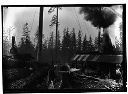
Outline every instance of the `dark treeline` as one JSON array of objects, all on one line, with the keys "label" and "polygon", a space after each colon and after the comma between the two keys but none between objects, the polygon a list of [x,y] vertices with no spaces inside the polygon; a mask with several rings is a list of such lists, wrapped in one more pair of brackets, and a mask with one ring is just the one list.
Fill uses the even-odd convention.
[{"label": "dark treeline", "polygon": [[[88,36],[85,32],[85,35],[82,34],[82,31],[79,30],[77,34],[74,27],[73,29],[69,31],[69,28],[64,28],[63,33],[64,34],[60,36],[59,30],[58,33],[57,46],[56,43],[56,37],[52,30],[51,34],[50,32],[49,38],[46,39],[44,35],[43,34],[42,51],[42,62],[48,62],[46,63],[55,62],[59,62],[64,63],[68,62],[73,55],[78,54],[85,54],[102,53],[107,53],[112,54],[110,53],[116,52],[120,50],[120,45],[118,41],[116,41],[116,48],[113,46],[112,45],[111,41],[109,37],[110,36],[105,35],[101,36],[100,31],[97,36],[94,40],[94,43],[91,36],[90,35],[88,40],[87,37]],[[17,48],[19,53],[22,54],[30,54],[36,59],[38,48],[38,44],[35,45],[37,46],[34,46],[30,39],[30,32],[28,27],[28,23],[26,23],[23,28],[23,33],[19,44]],[[33,41],[35,42],[39,41],[38,40],[38,29],[35,35],[35,39],[38,41]],[[62,40],[61,38],[62,36]]]},{"label": "dark treeline", "polygon": [[[85,54],[86,53],[90,53],[96,50],[94,49],[96,48],[93,42],[92,41],[91,35],[88,41],[85,33],[84,38],[83,40],[82,36],[83,38],[82,31],[79,31],[77,35],[74,27],[70,32],[69,29],[70,28],[64,28],[63,33],[63,34],[61,37],[59,31],[58,32],[57,46],[56,43],[56,38],[54,33],[52,31],[50,34],[48,38],[46,39],[44,35],[43,34],[42,53],[42,61],[45,62],[54,62],[52,63],[56,62],[56,58],[57,58],[57,62],[63,62],[61,63],[66,62],[64,63],[68,62],[71,57],[76,54],[81,53]],[[38,49],[38,44],[36,44],[36,46],[33,45],[30,39],[30,32],[28,27],[28,23],[26,23],[23,28],[23,32],[22,37],[19,44],[17,48],[18,48],[18,52],[22,54],[30,54],[34,57],[36,58]],[[38,30],[35,35],[35,39],[38,41],[37,39],[38,35]],[[62,40],[61,38],[62,36]],[[57,47],[57,51],[56,49]]]}]

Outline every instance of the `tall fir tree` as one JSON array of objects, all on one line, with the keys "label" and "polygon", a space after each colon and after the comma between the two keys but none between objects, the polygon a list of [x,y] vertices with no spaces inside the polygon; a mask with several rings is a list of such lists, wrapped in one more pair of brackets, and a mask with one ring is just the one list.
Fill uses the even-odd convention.
[{"label": "tall fir tree", "polygon": [[87,40],[86,34],[85,34],[82,45],[82,52],[85,53],[87,52],[88,41]]},{"label": "tall fir tree", "polygon": [[71,34],[70,35],[71,37],[70,42],[71,40],[70,47],[72,54],[75,54],[76,52],[76,39],[75,28],[73,28]]},{"label": "tall fir tree", "polygon": [[82,38],[81,31],[78,32],[77,45],[77,52],[80,53],[81,53],[82,43]]},{"label": "tall fir tree", "polygon": [[64,28],[63,32],[62,45],[62,51],[64,52],[66,48],[65,42],[66,44],[65,40],[66,42],[66,29]]},{"label": "tall fir tree", "polygon": [[64,32],[63,37],[62,43],[63,47],[62,46],[63,50],[64,51],[71,49],[70,48],[70,36],[68,28],[66,29],[64,29],[63,34]]},{"label": "tall fir tree", "polygon": [[64,32],[62,42],[62,54],[63,56],[62,57],[64,61],[62,62],[66,62],[69,61],[72,55],[71,48],[71,33],[70,35],[69,31],[68,28],[64,29],[63,34]]},{"label": "tall fir tree", "polygon": [[94,51],[94,48],[91,36],[90,35],[89,40],[87,44],[87,53],[90,53]]},{"label": "tall fir tree", "polygon": [[98,51],[98,37],[95,37],[94,43],[95,51]]},{"label": "tall fir tree", "polygon": [[44,39],[42,46],[42,50],[47,50],[48,46],[48,40],[46,39]]},{"label": "tall fir tree", "polygon": [[28,25],[28,23],[25,23],[23,29],[23,35],[25,38],[23,39],[30,40],[30,33]]},{"label": "tall fir tree", "polygon": [[102,41],[101,34],[102,33],[98,32],[98,36],[96,37],[95,38],[94,43],[95,51],[101,52],[99,51],[102,49],[101,46],[102,43],[100,42]]},{"label": "tall fir tree", "polygon": [[60,38],[60,36],[61,38],[60,33],[58,29],[57,38],[57,43],[58,47],[57,45],[58,49],[57,47],[58,51],[60,51],[61,47],[61,43]]},{"label": "tall fir tree", "polygon": [[22,54],[31,54],[34,58],[35,56],[35,50],[34,46],[31,41],[30,38],[30,33],[28,25],[28,23],[25,23],[23,29],[23,36],[22,34],[23,38],[22,36],[18,49],[18,52]]},{"label": "tall fir tree", "polygon": [[69,28],[67,28],[66,35],[66,49],[70,49],[70,39]]},{"label": "tall fir tree", "polygon": [[48,49],[53,49],[54,47],[54,36],[52,31],[50,34],[50,37],[48,43]]}]

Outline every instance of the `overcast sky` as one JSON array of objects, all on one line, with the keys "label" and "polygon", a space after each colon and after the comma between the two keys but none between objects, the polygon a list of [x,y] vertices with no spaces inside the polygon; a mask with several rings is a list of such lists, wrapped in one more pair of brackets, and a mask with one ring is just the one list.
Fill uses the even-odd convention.
[{"label": "overcast sky", "polygon": [[[24,23],[25,25],[26,21],[29,25],[29,29],[31,32],[31,37],[30,35],[32,42],[35,36],[34,35],[37,30],[39,23],[39,7],[9,7],[5,9],[4,8],[3,14],[4,28],[6,32],[9,27],[14,27],[13,31],[11,31],[11,36],[14,35],[16,36],[16,40],[17,44],[19,42],[22,35]],[[59,10],[59,23],[60,23],[59,27],[60,35],[64,34],[63,33],[64,28],[69,27],[69,31],[71,31],[74,26],[75,29],[77,34],[80,29],[82,30],[82,35],[84,36],[86,32],[88,39],[90,35],[91,35],[93,39],[97,36],[98,32],[98,29],[95,27],[91,25],[91,23],[85,20],[82,14],[79,14],[79,7],[62,7],[62,10]],[[44,7],[43,26],[43,33],[45,36],[45,38],[49,37],[49,35],[51,31],[55,32],[55,26],[51,28],[49,27],[50,23],[50,19],[51,20],[53,15],[56,14],[56,11],[50,14],[48,14],[48,11],[50,7]],[[110,34],[113,36],[114,33]],[[79,24],[80,22],[80,26]]]},{"label": "overcast sky", "polygon": [[[10,28],[8,27],[13,26],[15,29],[12,31],[11,36],[14,35],[16,36],[16,40],[19,42],[20,39],[22,34],[23,28],[23,26],[27,21],[29,25],[29,29],[31,30],[31,39],[35,38],[34,37],[34,35],[37,30],[39,23],[39,7],[7,7],[9,8],[4,11],[4,23],[5,29]],[[76,32],[77,34],[79,30],[82,29],[82,33],[84,34],[86,33],[89,37],[90,35],[94,38],[96,35],[97,37],[97,29],[91,25],[91,23],[84,20],[82,15],[79,14],[79,8],[77,7],[62,7],[62,10],[59,10],[59,20],[60,26],[59,24],[59,29],[61,36],[63,33],[63,29],[69,27],[69,30],[72,30],[73,26],[76,30]],[[55,10],[52,14],[48,14],[49,7],[44,7],[44,15],[43,20],[44,18],[43,25],[43,32],[45,36],[45,38],[49,37],[49,35],[51,31],[55,32],[55,26],[51,28],[49,27],[50,23],[50,21],[52,17],[56,12]],[[80,22],[80,26],[79,24]]]}]

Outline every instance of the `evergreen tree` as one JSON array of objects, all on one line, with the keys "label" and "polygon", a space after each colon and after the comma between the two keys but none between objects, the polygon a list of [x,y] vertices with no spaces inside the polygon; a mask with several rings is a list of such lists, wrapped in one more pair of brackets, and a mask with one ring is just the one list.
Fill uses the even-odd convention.
[{"label": "evergreen tree", "polygon": [[28,27],[28,23],[25,23],[24,27],[23,28],[23,36],[22,34],[23,38],[22,36],[18,49],[18,52],[21,54],[31,54],[34,58],[35,56],[35,50],[34,46],[30,40],[30,32]]},{"label": "evergreen tree", "polygon": [[91,36],[89,37],[89,41],[86,42],[86,53],[89,53],[94,52],[94,47]]},{"label": "evergreen tree", "polygon": [[76,53],[76,38],[75,29],[74,27],[70,35],[71,37],[70,42],[71,40],[70,47],[72,54]]},{"label": "evergreen tree", "polygon": [[86,34],[85,33],[84,39],[82,45],[82,50],[85,54],[87,51],[88,42],[87,39]]},{"label": "evergreen tree", "polygon": [[48,42],[45,38],[44,41],[42,45],[42,49],[44,50],[48,50],[47,49]]},{"label": "evergreen tree", "polygon": [[95,37],[94,43],[95,51],[98,51],[98,37]]},{"label": "evergreen tree", "polygon": [[81,53],[82,44],[82,40],[81,37],[82,39],[81,31],[78,32],[78,33],[77,46],[77,52],[80,53]]},{"label": "evergreen tree", "polygon": [[102,42],[101,44],[102,40],[100,32],[98,32],[98,36],[96,37],[95,38],[94,43],[95,51],[101,51],[101,46]]},{"label": "evergreen tree", "polygon": [[68,28],[67,27],[66,36],[66,41],[65,39],[66,45],[66,49],[70,49],[70,36]]},{"label": "evergreen tree", "polygon": [[30,40],[30,35],[29,37],[30,33],[28,26],[28,23],[25,23],[23,29],[23,36],[24,36],[26,40]]},{"label": "evergreen tree", "polygon": [[54,42],[53,44],[54,36],[52,31],[50,34],[49,42],[48,43],[48,47],[49,49],[53,49],[54,47]]},{"label": "evergreen tree", "polygon": [[65,51],[66,47],[66,29],[63,30],[63,34],[62,45],[62,51]]},{"label": "evergreen tree", "polygon": [[71,51],[71,36],[68,29],[69,28],[65,29],[64,28],[63,34],[64,32],[62,42],[62,56],[63,54],[62,58],[65,60],[62,62],[66,62],[69,61],[73,53]]},{"label": "evergreen tree", "polygon": [[62,46],[63,50],[64,51],[71,49],[70,48],[70,36],[68,28],[66,29],[64,29],[63,33],[64,33],[62,42],[63,48]]}]

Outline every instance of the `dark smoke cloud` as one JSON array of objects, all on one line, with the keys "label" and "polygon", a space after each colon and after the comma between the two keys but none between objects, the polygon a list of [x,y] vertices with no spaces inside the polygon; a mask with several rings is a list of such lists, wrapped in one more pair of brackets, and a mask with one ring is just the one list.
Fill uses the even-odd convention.
[{"label": "dark smoke cloud", "polygon": [[109,10],[105,9],[102,8],[104,7],[90,7],[86,6],[88,7],[81,7],[80,10],[80,14],[84,14],[84,19],[91,22],[93,26],[94,25],[95,27],[102,28],[100,27],[105,28],[106,28],[113,24],[115,22],[116,18],[116,14]]}]

